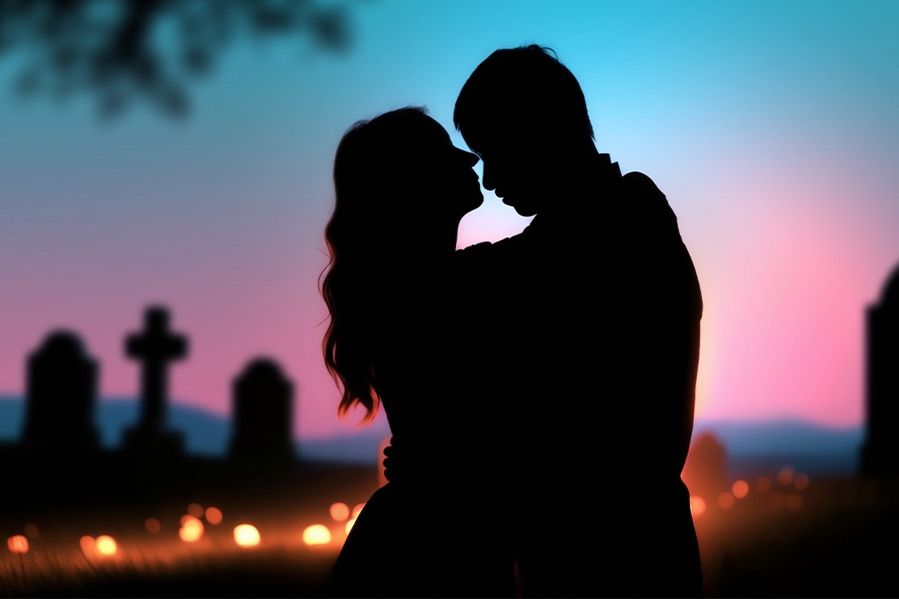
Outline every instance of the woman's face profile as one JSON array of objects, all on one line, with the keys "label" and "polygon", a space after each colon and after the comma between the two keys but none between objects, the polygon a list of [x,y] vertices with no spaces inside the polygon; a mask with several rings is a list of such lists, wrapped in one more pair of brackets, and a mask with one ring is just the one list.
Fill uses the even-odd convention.
[{"label": "woman's face profile", "polygon": [[483,197],[477,173],[472,169],[478,161],[477,155],[455,147],[445,129],[438,123],[429,117],[422,115],[422,133],[416,146],[409,149],[411,154],[410,175],[421,194],[420,201],[429,203],[424,208],[436,215],[442,215],[457,221],[463,216],[483,204]]}]

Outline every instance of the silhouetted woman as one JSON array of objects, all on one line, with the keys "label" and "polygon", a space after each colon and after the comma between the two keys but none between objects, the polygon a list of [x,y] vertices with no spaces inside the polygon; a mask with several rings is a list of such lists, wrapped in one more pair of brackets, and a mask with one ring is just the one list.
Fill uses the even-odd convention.
[{"label": "silhouetted woman", "polygon": [[442,382],[451,375],[459,341],[453,337],[453,318],[464,312],[457,305],[459,286],[454,280],[451,293],[444,284],[450,276],[460,218],[483,202],[474,166],[478,156],[454,147],[446,131],[419,108],[404,108],[355,125],[343,136],[336,154],[334,170],[336,205],[325,232],[331,259],[321,288],[332,318],[324,340],[325,363],[342,389],[341,415],[360,405],[370,417],[383,404],[393,437],[390,444],[402,449],[403,463],[393,468],[389,483],[374,493],[353,527],[333,571],[331,593],[342,596],[374,596],[483,595],[504,594],[504,567],[488,545],[465,538],[473,507],[467,504],[452,461],[453,436],[463,420]]}]

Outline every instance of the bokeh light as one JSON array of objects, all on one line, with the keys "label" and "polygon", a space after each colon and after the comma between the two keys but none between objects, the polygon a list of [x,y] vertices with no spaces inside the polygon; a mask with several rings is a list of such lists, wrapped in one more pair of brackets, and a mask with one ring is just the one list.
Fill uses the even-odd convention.
[{"label": "bokeh light", "polygon": [[690,501],[690,507],[691,511],[694,516],[701,516],[706,510],[706,503],[704,499],[700,496],[691,496]]},{"label": "bokeh light", "polygon": [[788,486],[793,482],[795,471],[792,467],[788,466],[784,466],[778,473],[777,478],[778,483],[783,486]]},{"label": "bokeh light", "polygon": [[350,517],[353,519],[357,519],[364,508],[366,504],[364,502],[357,504],[353,509]]},{"label": "bokeh light", "polygon": [[746,497],[749,493],[750,488],[748,482],[742,479],[734,482],[731,489],[731,492],[736,499],[742,499]]},{"label": "bokeh light", "polygon": [[112,556],[116,554],[118,549],[117,544],[114,538],[108,535],[101,535],[96,538],[95,544],[96,552],[100,555],[106,557]]},{"label": "bokeh light", "polygon": [[204,509],[202,505],[198,503],[194,502],[189,504],[187,508],[187,513],[197,518],[201,518],[204,513]]},{"label": "bokeh light", "polygon": [[179,532],[179,537],[186,542],[196,542],[204,535],[204,525],[198,518],[191,516],[182,519],[182,523]]},{"label": "bokeh light", "polygon": [[208,507],[205,511],[205,517],[208,523],[212,525],[216,525],[220,524],[223,520],[223,513],[219,508],[215,507]]},{"label": "bokeh light", "polygon": [[96,541],[93,536],[87,535],[83,535],[79,541],[79,545],[81,549],[85,556],[91,558],[97,555]]},{"label": "bokeh light", "polygon": [[718,499],[718,503],[719,507],[723,510],[730,510],[735,504],[735,499],[733,495],[729,492],[724,492],[719,495]]},{"label": "bokeh light", "polygon": [[233,534],[236,544],[242,547],[254,547],[259,545],[261,541],[261,537],[257,528],[250,524],[242,524],[235,527],[233,531]]},{"label": "bokeh light", "polygon": [[27,553],[29,549],[29,543],[27,538],[23,535],[15,535],[7,538],[7,545],[10,552],[22,554]]},{"label": "bokeh light", "polygon": [[308,545],[322,545],[330,543],[332,538],[330,530],[325,526],[321,524],[314,524],[306,528],[303,533],[303,541]]},{"label": "bokeh light", "polygon": [[350,510],[346,503],[340,502],[335,502],[330,507],[330,515],[333,520],[339,522],[345,522],[350,516]]},{"label": "bokeh light", "polygon": [[154,517],[151,517],[146,519],[144,523],[145,529],[149,532],[153,534],[160,532],[162,525],[160,520]]},{"label": "bokeh light", "polygon": [[797,490],[804,490],[808,488],[810,484],[810,479],[808,475],[804,474],[798,474],[795,478],[794,485]]}]

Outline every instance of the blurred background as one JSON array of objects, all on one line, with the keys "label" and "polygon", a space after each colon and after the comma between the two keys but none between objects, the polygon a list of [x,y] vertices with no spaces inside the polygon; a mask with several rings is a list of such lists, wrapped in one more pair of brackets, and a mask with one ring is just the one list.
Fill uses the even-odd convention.
[{"label": "blurred background", "polygon": [[[268,573],[269,589],[314,593],[352,515],[330,509],[336,501],[351,511],[377,485],[377,451],[389,433],[383,417],[360,427],[361,414],[337,418],[338,391],[322,365],[321,340],[328,321],[316,284],[328,260],[322,233],[332,207],[331,166],[337,143],[351,123],[405,105],[423,106],[465,147],[450,119],[456,94],[474,67],[494,49],[536,42],[554,49],[583,85],[600,152],[609,152],[623,170],[647,173],[667,196],[698,271],[705,301],[694,451],[687,473],[711,591],[720,594],[821,594],[821,590],[899,593],[886,569],[896,550],[878,553],[882,536],[897,531],[892,484],[856,479],[866,423],[866,309],[878,303],[899,255],[899,4],[892,2],[602,2],[334,0],[200,1],[5,0],[0,6],[0,339],[0,438],[12,453],[27,435],[28,358],[48,348],[48,333],[65,328],[81,339],[80,353],[97,364],[91,416],[101,450],[114,455],[140,418],[141,362],[125,353],[124,338],[142,330],[146,306],[165,305],[171,330],[190,341],[183,359],[170,367],[168,421],[184,451],[216,481],[249,474],[216,469],[234,455],[239,392],[233,383],[258,357],[269,359],[261,377],[286,383],[288,433],[297,490],[314,480],[339,482],[315,500],[284,496],[285,505],[303,505],[275,563],[289,563],[293,552],[313,551],[301,533],[317,523],[330,531],[302,577],[289,580],[257,552],[251,567]],[[202,590],[204,579],[183,564],[224,550],[231,572],[244,563],[228,534],[218,540],[204,510],[229,495],[212,481],[200,491],[184,483],[154,503],[133,505],[138,531],[120,533],[118,561],[104,562],[77,540],[102,533],[102,513],[92,531],[58,523],[60,543],[74,551],[71,559],[39,533],[47,512],[28,511],[25,491],[5,512],[7,594],[39,593],[49,587],[127,594],[132,580],[189,580]],[[459,247],[516,234],[528,224],[487,191],[485,205],[463,221]],[[151,532],[145,519],[177,519],[191,505],[209,534],[204,554],[176,534],[163,549],[127,553]],[[864,568],[840,552],[869,548]],[[861,517],[880,505],[888,516],[874,522]],[[822,541],[826,521],[844,527]]]}]

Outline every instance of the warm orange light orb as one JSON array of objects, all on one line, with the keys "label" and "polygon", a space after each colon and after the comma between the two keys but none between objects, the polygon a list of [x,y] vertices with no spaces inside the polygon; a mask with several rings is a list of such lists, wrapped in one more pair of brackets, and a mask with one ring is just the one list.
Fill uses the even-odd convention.
[{"label": "warm orange light orb", "polygon": [[88,557],[94,557],[97,552],[96,545],[96,541],[91,535],[85,535],[80,538],[79,543],[83,553]]},{"label": "warm orange light orb", "polygon": [[356,518],[351,518],[346,522],[345,529],[346,534],[349,534],[353,527],[356,521]]},{"label": "warm orange light orb", "polygon": [[794,485],[797,490],[804,490],[808,488],[810,484],[810,480],[808,475],[804,474],[798,474],[795,478]]},{"label": "warm orange light orb", "polygon": [[220,524],[223,520],[223,514],[221,510],[215,507],[210,507],[205,509],[205,517],[208,523],[212,525],[216,525]]},{"label": "warm orange light orb", "polygon": [[187,508],[187,513],[197,518],[202,517],[204,513],[204,509],[202,505],[194,502],[189,504]]},{"label": "warm orange light orb", "polygon": [[15,535],[8,538],[7,542],[8,548],[10,552],[23,554],[28,552],[29,548],[28,539],[23,535]]},{"label": "warm orange light orb", "polygon": [[162,525],[160,520],[156,518],[151,517],[146,519],[144,525],[146,530],[151,533],[154,534],[158,533],[161,529]]},{"label": "warm orange light orb", "polygon": [[260,534],[257,528],[250,524],[242,524],[235,527],[233,531],[233,534],[236,544],[242,547],[254,547],[259,545],[261,540]]},{"label": "warm orange light orb", "polygon": [[736,499],[741,499],[745,498],[748,494],[750,489],[748,482],[744,480],[738,480],[733,483],[731,491],[733,495]]},{"label": "warm orange light orb", "polygon": [[786,486],[791,484],[794,478],[795,472],[793,468],[788,466],[784,466],[779,472],[777,476],[778,483],[783,486]]},{"label": "warm orange light orb", "polygon": [[350,516],[350,510],[346,503],[340,502],[334,502],[330,507],[330,514],[333,520],[339,522],[343,522],[347,520]]},{"label": "warm orange light orb", "polygon": [[196,542],[204,535],[204,526],[200,520],[191,516],[190,519],[182,519],[182,524],[179,530],[179,537],[186,542]]},{"label": "warm orange light orb", "polygon": [[702,497],[698,496],[691,496],[690,501],[690,505],[691,511],[694,516],[701,516],[705,512],[706,508],[706,502]]},{"label": "warm orange light orb", "polygon": [[95,544],[97,553],[106,557],[114,555],[117,553],[117,543],[110,535],[101,535],[96,538]]},{"label": "warm orange light orb", "polygon": [[719,495],[718,500],[718,504],[720,508],[724,510],[728,510],[732,508],[735,503],[735,499],[733,495],[729,492],[724,492]]},{"label": "warm orange light orb", "polygon": [[325,526],[320,524],[316,524],[307,527],[303,533],[303,541],[308,545],[323,545],[331,542],[331,535],[330,530]]},{"label": "warm orange light orb", "polygon": [[359,515],[365,506],[365,502],[364,502],[357,504],[353,509],[351,514],[351,518],[353,519],[357,519]]}]

